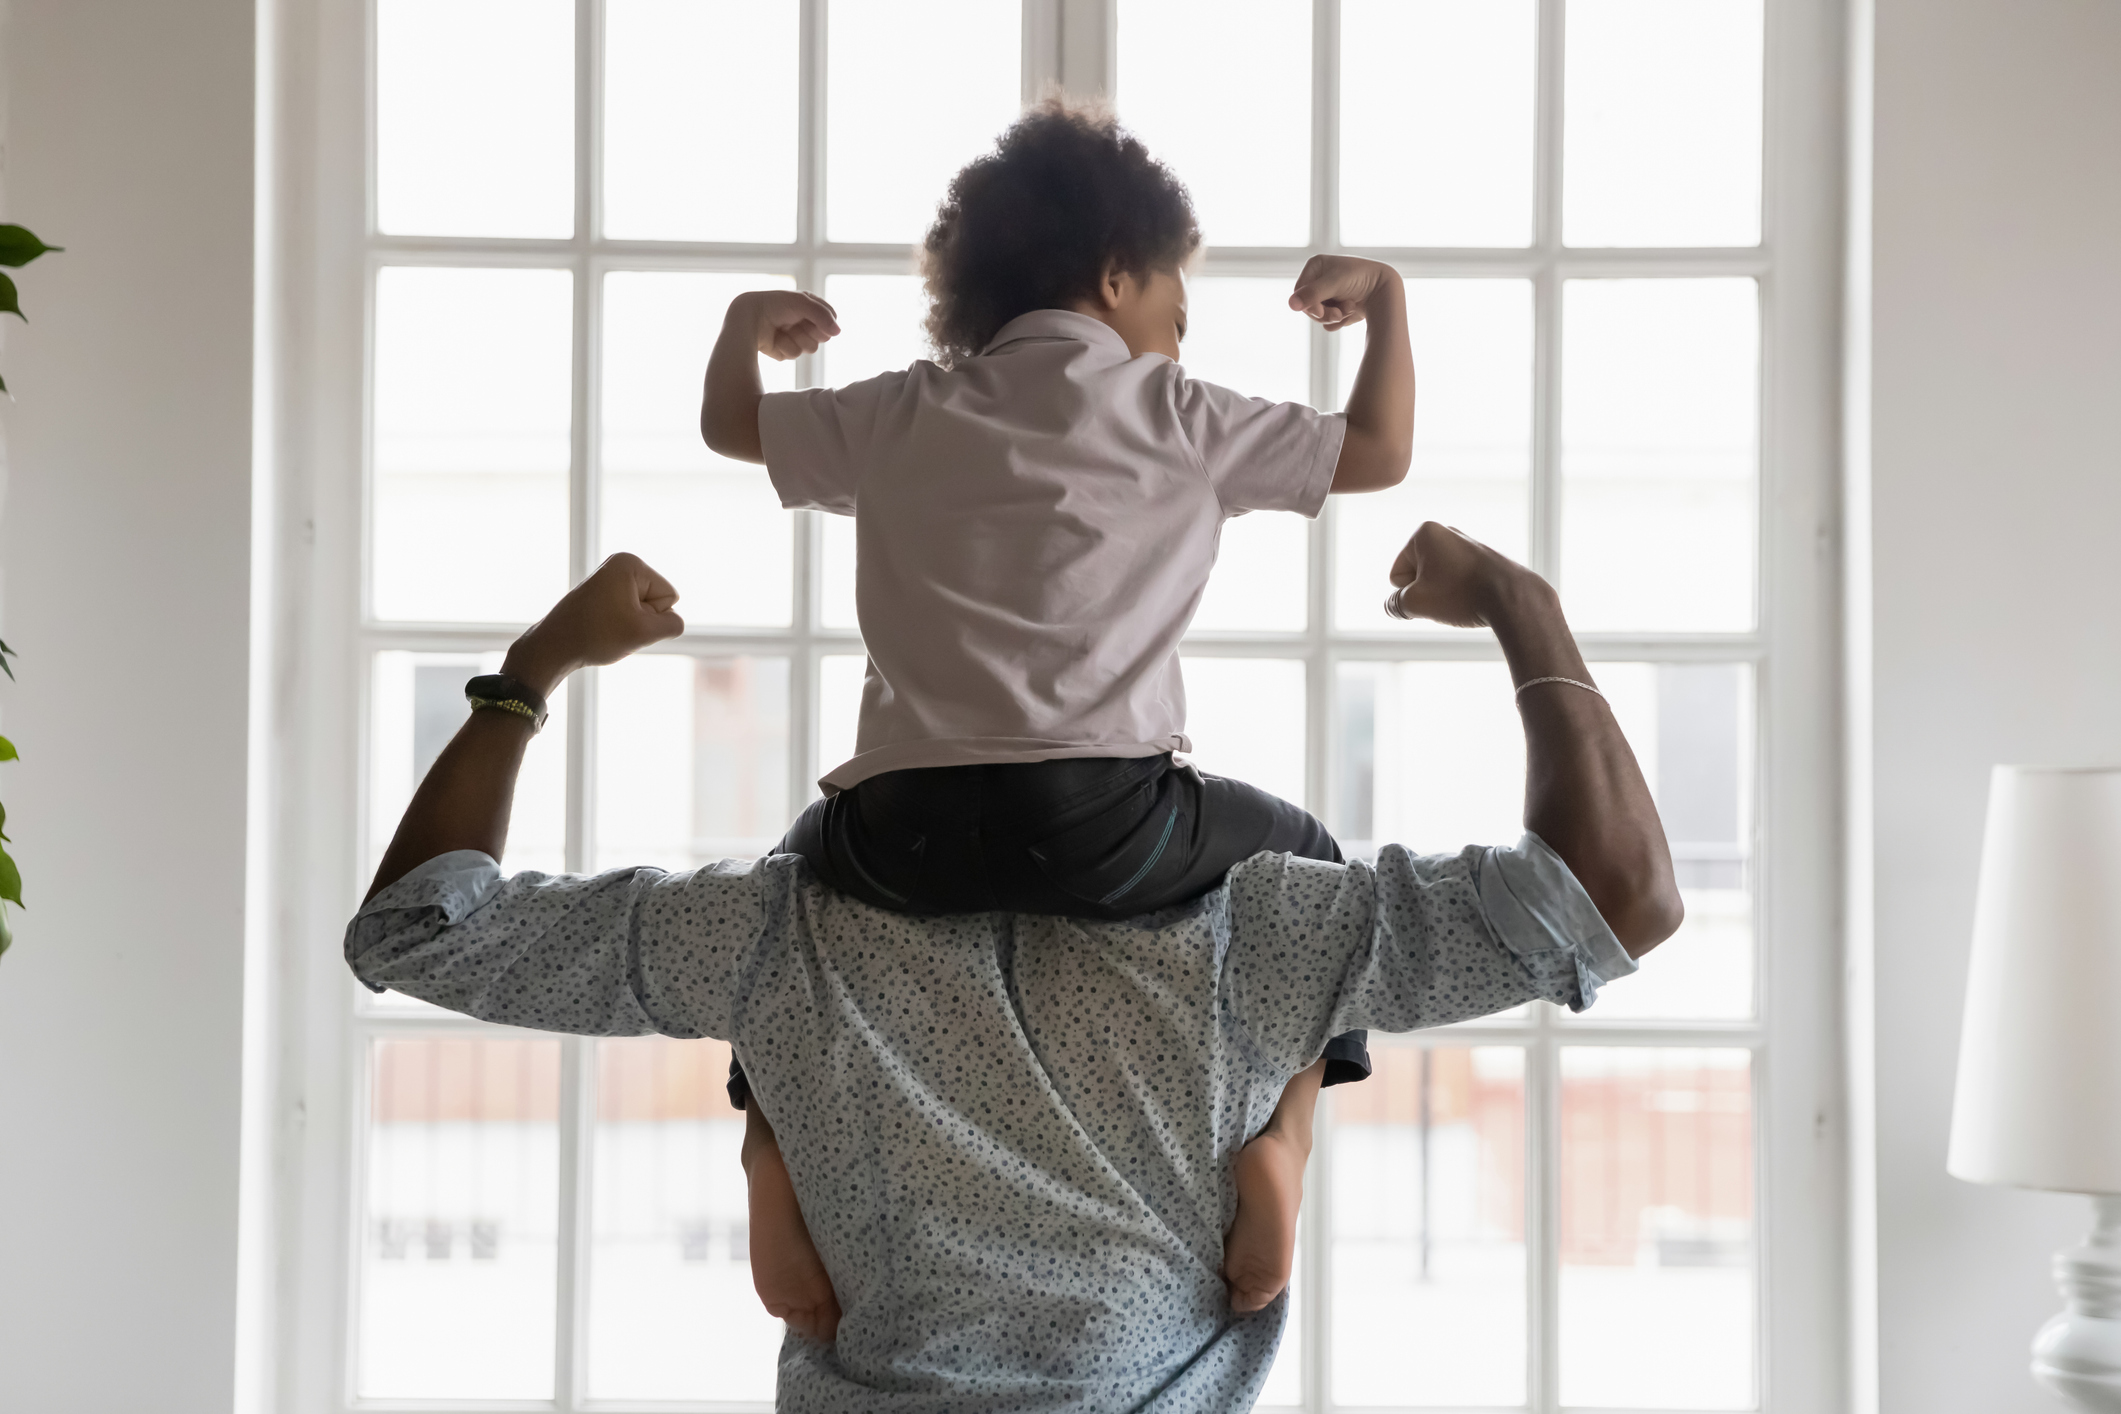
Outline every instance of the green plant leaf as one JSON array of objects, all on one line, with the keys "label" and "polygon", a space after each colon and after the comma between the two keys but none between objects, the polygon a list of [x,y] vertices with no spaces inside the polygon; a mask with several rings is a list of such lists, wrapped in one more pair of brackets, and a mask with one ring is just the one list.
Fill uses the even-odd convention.
[{"label": "green plant leaf", "polygon": [[26,228],[16,224],[0,224],[0,266],[19,267],[33,261],[46,252],[63,250],[63,248],[48,245]]},{"label": "green plant leaf", "polygon": [[[14,655],[14,651],[1,639],[0,642],[0,671],[4,671],[10,680],[15,680],[11,665],[7,661],[9,657]],[[6,393],[4,380],[0,380],[0,393]]]},{"label": "green plant leaf", "polygon": [[17,864],[4,849],[0,849],[0,899],[22,906],[20,873]]},{"label": "green plant leaf", "polygon": [[4,804],[0,804],[0,841],[8,841],[8,837],[5,833],[5,825],[6,813]]},{"label": "green plant leaf", "polygon": [[12,313],[27,322],[26,317],[22,312],[19,303],[17,290],[12,278],[0,273],[0,313]]},{"label": "green plant leaf", "polygon": [[20,759],[18,753],[11,741],[4,737],[0,737],[0,762]]},{"label": "green plant leaf", "polygon": [[4,907],[0,907],[0,956],[4,956],[6,952],[12,944],[13,938],[11,930],[7,925]]}]

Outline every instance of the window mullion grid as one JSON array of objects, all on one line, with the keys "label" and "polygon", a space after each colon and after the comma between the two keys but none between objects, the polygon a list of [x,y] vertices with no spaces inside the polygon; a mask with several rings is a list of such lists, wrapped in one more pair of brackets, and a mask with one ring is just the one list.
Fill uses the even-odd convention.
[{"label": "window mullion grid", "polygon": [[[1322,818],[1329,818],[1330,622],[1330,514],[1320,514],[1307,525],[1306,624],[1306,806]],[[1336,239],[1337,128],[1335,122],[1337,0],[1313,0],[1310,226],[1313,249],[1331,249]],[[1313,323],[1308,329],[1312,405],[1319,408],[1333,407],[1334,351],[1322,329]]]},{"label": "window mullion grid", "polygon": [[1560,589],[1561,484],[1559,471],[1561,394],[1560,384],[1561,276],[1552,263],[1544,263],[1533,277],[1534,311],[1533,435],[1530,499],[1531,526],[1529,542],[1531,567]]},{"label": "window mullion grid", "polygon": [[1526,1244],[1528,1312],[1528,1396],[1534,1414],[1551,1414],[1559,1408],[1559,1252],[1561,1127],[1558,1049],[1552,1006],[1534,1002],[1533,1029],[1526,1046],[1527,1108]]},{"label": "window mullion grid", "polygon": [[[821,622],[824,530],[820,513],[802,510],[794,515],[795,552],[791,650],[790,654],[789,799],[794,812],[806,807],[820,769],[818,735],[821,670],[818,630]],[[827,23],[826,0],[801,0],[800,18],[797,271],[798,288],[823,294],[823,279],[817,255],[825,232]],[[814,384],[818,361],[815,354],[803,354],[797,365],[797,382],[804,387]]]},{"label": "window mullion grid", "polygon": [[799,175],[797,244],[805,261],[804,278],[815,280],[815,270],[807,263],[824,239],[826,189],[825,156],[827,45],[826,0],[801,0],[799,27],[799,82],[800,92],[798,150]]},{"label": "window mullion grid", "polygon": [[[1559,236],[1563,0],[1540,0],[1536,239],[1525,251],[1365,250],[1418,276],[1511,276],[1533,280],[1535,297],[1534,437],[1531,499],[1533,564],[1559,583],[1560,298],[1564,276],[1766,274],[1768,251],[1564,251]],[[371,270],[381,263],[565,265],[575,277],[570,474],[570,571],[577,581],[589,571],[597,545],[601,238],[597,235],[601,0],[577,0],[576,233],[568,242],[371,237]],[[1530,1408],[1538,1414],[1558,1411],[1559,1051],[1562,1044],[1761,1047],[1760,1023],[1734,1027],[1558,1025],[1553,1008],[1536,1005],[1527,1025],[1448,1027],[1457,1043],[1523,1045],[1527,1069],[1527,1235]],[[1307,676],[1306,803],[1328,819],[1334,806],[1333,676],[1340,660],[1493,658],[1495,645],[1453,637],[1338,634],[1330,620],[1333,525],[1330,514],[1308,528],[1307,627],[1301,635],[1237,633],[1188,637],[1185,651],[1213,656],[1304,658]],[[821,627],[822,522],[813,512],[795,520],[793,614],[787,631],[689,633],[671,647],[690,654],[787,652],[791,672],[790,800],[805,801],[820,767],[817,738],[819,659],[829,652],[860,652],[858,636]],[[627,242],[626,253],[678,268],[709,261],[723,268],[794,264],[800,287],[819,290],[824,273],[826,0],[802,0],[798,238],[793,248]],[[555,1392],[560,1410],[580,1402],[594,1074],[590,1041],[570,1037],[563,1052],[560,1237]],[[1315,249],[1337,250],[1338,0],[1314,0],[1312,229]],[[1305,1232],[1308,1315],[1302,1333],[1306,1407],[1330,1410],[1330,1162],[1316,1160]],[[593,857],[594,684],[586,674],[570,685],[567,864],[585,870]],[[1591,635],[1583,645],[1594,661],[1762,661],[1766,640],[1759,632],[1735,635]],[[379,648],[493,652],[514,637],[512,627],[371,623],[362,632],[362,698],[369,696],[368,661]],[[1224,249],[1209,260],[1217,273],[1285,272],[1303,252]],[[1338,346],[1314,328],[1310,380],[1315,405],[1332,406]],[[424,1033],[423,1020],[361,1012],[354,1027],[361,1064],[374,1037]],[[902,254],[849,249],[832,266],[868,267]],[[1331,1104],[1321,1116],[1321,1155],[1330,1151]],[[798,382],[809,384],[815,362],[805,357]],[[1756,1126],[1763,1069],[1755,1064]]]},{"label": "window mullion grid", "polygon": [[1020,96],[1024,105],[1029,106],[1041,98],[1049,85],[1058,85],[1061,79],[1061,9],[1063,0],[1021,0],[1020,40]]},{"label": "window mullion grid", "polygon": [[1530,545],[1532,568],[1559,586],[1560,273],[1556,267],[1561,250],[1561,175],[1564,0],[1539,0],[1535,145],[1534,324],[1534,405]]},{"label": "window mullion grid", "polygon": [[[1332,819],[1332,720],[1336,701],[1331,645],[1331,596],[1334,511],[1314,517],[1307,529],[1306,704],[1306,805],[1322,819]],[[1321,1106],[1312,1161],[1306,1259],[1301,1277],[1306,1284],[1305,1318],[1299,1336],[1304,1407],[1321,1414],[1332,1406],[1330,1334],[1332,1327],[1330,1151],[1333,1143],[1333,1105]],[[1338,0],[1313,0],[1312,33],[1310,235],[1313,250],[1333,250],[1338,245]],[[1321,327],[1309,328],[1312,405],[1322,409],[1336,407],[1336,346]]]},{"label": "window mullion grid", "polygon": [[[600,224],[600,81],[603,6],[600,0],[575,0],[574,87],[574,227],[570,265],[573,277],[572,400],[570,474],[569,584],[578,583],[592,570],[598,548],[601,292],[594,252]],[[574,1411],[585,1392],[585,1346],[591,1145],[586,1142],[584,1090],[595,1082],[592,1043],[583,1037],[563,1038],[558,1124],[558,1213],[553,1392],[558,1410]],[[572,873],[586,871],[594,852],[594,771],[597,674],[578,672],[570,683],[566,776],[566,868]]]},{"label": "window mullion grid", "polygon": [[[1533,460],[1531,469],[1529,546],[1533,568],[1560,587],[1560,276],[1555,259],[1561,247],[1564,0],[1538,0],[1535,153]],[[1527,1078],[1526,1215],[1528,1401],[1535,1414],[1550,1414],[1559,1407],[1560,1081],[1553,1008],[1535,1002],[1525,1068]]]},{"label": "window mullion grid", "polygon": [[579,1408],[586,1392],[586,1365],[589,1250],[592,1238],[591,1194],[593,1147],[589,1126],[594,1115],[595,1055],[593,1038],[573,1036],[563,1038],[559,1098],[557,1163],[560,1198],[555,1295],[556,1322],[554,1392],[557,1408],[564,1413]]}]

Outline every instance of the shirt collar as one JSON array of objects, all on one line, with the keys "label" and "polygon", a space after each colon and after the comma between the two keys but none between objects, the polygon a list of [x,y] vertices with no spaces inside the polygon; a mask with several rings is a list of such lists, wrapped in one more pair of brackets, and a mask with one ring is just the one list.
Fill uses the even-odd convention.
[{"label": "shirt collar", "polygon": [[1108,325],[1087,315],[1062,309],[1039,309],[1023,314],[1005,324],[981,351],[983,356],[1017,341],[1046,339],[1080,341],[1125,360],[1133,356],[1122,337]]}]

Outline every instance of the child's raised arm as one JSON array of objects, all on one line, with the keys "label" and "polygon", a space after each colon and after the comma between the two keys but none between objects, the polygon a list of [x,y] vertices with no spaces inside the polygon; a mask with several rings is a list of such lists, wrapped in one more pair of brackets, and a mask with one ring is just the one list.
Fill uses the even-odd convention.
[{"label": "child's raised arm", "polygon": [[1369,325],[1366,347],[1345,411],[1346,432],[1330,491],[1338,493],[1384,490],[1402,482],[1411,459],[1415,382],[1402,279],[1394,268],[1376,261],[1347,256],[1315,256],[1304,266],[1289,303],[1333,332],[1360,321]]},{"label": "child's raised arm", "polygon": [[832,306],[812,294],[771,289],[744,293],[732,300],[706,372],[700,423],[703,438],[710,449],[727,458],[757,463],[765,461],[757,421],[763,392],[756,355],[762,353],[782,361],[813,351],[840,331]]}]

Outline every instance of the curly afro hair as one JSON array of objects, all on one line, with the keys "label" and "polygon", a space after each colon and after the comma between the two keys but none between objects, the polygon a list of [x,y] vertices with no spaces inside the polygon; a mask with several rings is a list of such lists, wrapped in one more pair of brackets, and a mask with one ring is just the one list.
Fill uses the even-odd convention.
[{"label": "curly afro hair", "polygon": [[1108,263],[1136,275],[1181,268],[1200,245],[1200,235],[1186,187],[1106,110],[1053,97],[1035,106],[1001,135],[995,151],[976,159],[956,175],[924,241],[921,266],[931,304],[925,327],[931,343],[945,366],[977,355],[1008,321],[1031,310],[1064,306],[1094,291]]}]

